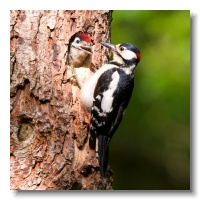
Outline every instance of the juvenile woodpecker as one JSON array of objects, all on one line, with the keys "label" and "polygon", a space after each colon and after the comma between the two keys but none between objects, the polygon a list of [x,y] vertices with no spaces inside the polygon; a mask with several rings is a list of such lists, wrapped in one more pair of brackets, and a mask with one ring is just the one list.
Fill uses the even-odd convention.
[{"label": "juvenile woodpecker", "polygon": [[91,37],[88,33],[79,31],[80,32],[75,33],[70,39],[68,43],[68,48],[67,63],[71,69],[72,75],[70,78],[73,77],[75,77],[78,84],[80,88],[82,87],[84,80],[89,78],[84,76],[88,75],[88,70],[90,70],[91,66],[91,60],[93,48],[91,45]]},{"label": "juvenile woodpecker", "polygon": [[139,62],[141,57],[139,49],[135,46],[128,43],[124,43],[116,45],[111,44],[103,42],[99,42],[104,46],[110,49],[113,53],[113,60],[104,65],[98,70],[94,74],[84,85],[81,90],[81,100],[83,104],[86,108],[91,114],[90,125],[90,138],[89,143],[91,148],[96,150],[98,153],[98,158],[102,177],[105,177],[108,163],[108,151],[109,143],[113,135],[117,129],[121,121],[127,106],[131,97],[134,86],[134,70]]}]

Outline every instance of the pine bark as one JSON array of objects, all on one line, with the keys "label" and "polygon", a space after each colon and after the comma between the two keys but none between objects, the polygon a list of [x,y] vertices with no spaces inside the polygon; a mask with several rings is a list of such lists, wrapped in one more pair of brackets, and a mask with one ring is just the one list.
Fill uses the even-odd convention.
[{"label": "pine bark", "polygon": [[10,186],[11,190],[79,190],[112,189],[112,175],[111,171],[106,179],[102,179],[99,171],[99,167],[95,152],[89,148],[88,141],[88,133],[89,135],[87,116],[81,105],[79,98],[80,89],[71,82],[63,83],[62,80],[68,77],[68,69],[66,64],[67,50],[67,42],[74,33],[80,31],[86,31],[91,34],[94,50],[92,61],[96,69],[108,60],[108,51],[98,43],[99,40],[110,41],[110,27],[112,15],[111,11],[17,11],[11,10],[10,15],[10,52],[11,56],[10,67],[10,99],[11,103],[10,118]]}]

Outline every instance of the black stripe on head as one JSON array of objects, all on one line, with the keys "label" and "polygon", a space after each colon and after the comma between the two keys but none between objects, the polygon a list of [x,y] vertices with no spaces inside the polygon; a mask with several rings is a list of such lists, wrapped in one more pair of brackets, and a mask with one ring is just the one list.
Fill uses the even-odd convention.
[{"label": "black stripe on head", "polygon": [[129,50],[137,54],[139,53],[140,55],[140,51],[135,45],[128,43],[122,43],[121,45],[120,43],[120,48],[122,46],[127,48],[127,50]]}]

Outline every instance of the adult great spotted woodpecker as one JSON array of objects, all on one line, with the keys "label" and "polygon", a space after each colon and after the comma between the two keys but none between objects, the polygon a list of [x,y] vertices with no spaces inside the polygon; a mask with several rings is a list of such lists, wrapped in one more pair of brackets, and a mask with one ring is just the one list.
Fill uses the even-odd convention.
[{"label": "adult great spotted woodpecker", "polygon": [[105,177],[108,163],[108,151],[109,143],[113,135],[117,129],[123,117],[125,110],[128,105],[129,101],[131,97],[134,86],[134,70],[139,62],[141,57],[139,49],[135,46],[128,43],[124,43],[116,45],[111,44],[103,42],[99,42],[104,46],[110,49],[113,53],[113,60],[104,65],[94,73],[92,77],[82,86],[80,96],[82,103],[91,115],[90,116],[90,138],[89,143],[91,148],[96,150],[98,153],[98,158],[102,177]]}]

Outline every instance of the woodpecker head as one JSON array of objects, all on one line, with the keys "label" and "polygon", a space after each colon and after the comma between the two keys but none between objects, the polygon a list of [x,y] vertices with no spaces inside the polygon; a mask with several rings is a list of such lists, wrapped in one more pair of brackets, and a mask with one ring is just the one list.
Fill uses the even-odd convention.
[{"label": "woodpecker head", "polygon": [[76,33],[70,38],[68,46],[68,61],[69,65],[73,65],[75,67],[81,67],[88,58],[92,53],[91,38],[89,34],[80,31]]},{"label": "woodpecker head", "polygon": [[132,69],[132,70],[136,67],[139,62],[141,58],[140,51],[137,47],[129,43],[124,43],[115,45],[108,43],[107,43],[100,41],[101,44],[106,47],[110,49],[113,53],[113,61],[114,61],[120,64],[124,65],[124,67],[128,67]]}]

